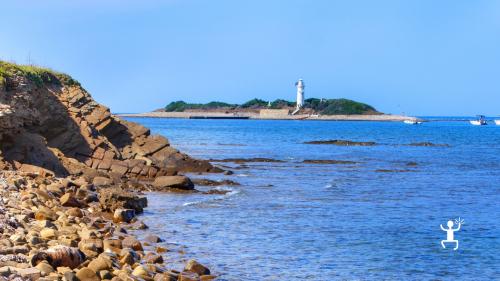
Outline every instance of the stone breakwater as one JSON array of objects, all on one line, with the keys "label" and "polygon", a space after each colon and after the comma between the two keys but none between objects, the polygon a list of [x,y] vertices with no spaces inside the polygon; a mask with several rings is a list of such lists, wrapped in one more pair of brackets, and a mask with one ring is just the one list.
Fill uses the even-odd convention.
[{"label": "stone breakwater", "polygon": [[285,120],[326,121],[364,121],[401,122],[406,120],[415,121],[422,121],[421,119],[409,116],[388,114],[366,115],[322,115],[300,114],[292,115],[281,112],[281,110],[276,110],[279,111],[275,113],[249,112],[251,111],[237,112],[228,112],[195,111],[177,112],[165,112],[159,111],[143,113],[136,113],[120,114],[120,116],[127,117],[158,118],[184,118],[189,119],[194,117],[217,118],[225,118],[244,117],[249,119],[266,120]]},{"label": "stone breakwater", "polygon": [[189,280],[211,280],[215,278],[206,267],[193,260],[189,261],[182,272],[170,270],[163,262],[163,257],[169,251],[157,244],[162,238],[150,234],[145,241],[140,241],[129,231],[148,227],[136,217],[147,205],[147,199],[140,195],[139,191],[194,191],[194,185],[190,179],[181,174],[187,172],[225,172],[206,161],[194,159],[170,146],[168,140],[161,136],[151,135],[149,129],[135,123],[124,121],[111,114],[109,109],[99,104],[77,83],[68,84],[50,72],[43,72],[37,80],[19,68],[3,79],[0,87],[0,280]]}]

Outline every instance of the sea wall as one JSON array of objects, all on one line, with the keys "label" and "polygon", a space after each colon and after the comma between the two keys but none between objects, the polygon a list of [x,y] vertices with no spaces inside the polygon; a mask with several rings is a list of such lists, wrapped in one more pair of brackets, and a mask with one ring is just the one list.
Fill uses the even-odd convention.
[{"label": "sea wall", "polygon": [[139,117],[162,118],[191,118],[194,116],[219,117],[232,117],[236,116],[245,117],[249,117],[249,119],[272,120],[272,119],[285,120],[309,120],[332,121],[384,121],[401,122],[405,120],[417,120],[417,118],[409,116],[388,114],[366,115],[318,115],[304,114],[288,115],[283,112],[266,114],[262,115],[258,113],[248,112],[237,112],[233,113],[217,112],[192,111],[188,112],[152,112],[132,114],[120,114],[120,116],[127,117]]}]

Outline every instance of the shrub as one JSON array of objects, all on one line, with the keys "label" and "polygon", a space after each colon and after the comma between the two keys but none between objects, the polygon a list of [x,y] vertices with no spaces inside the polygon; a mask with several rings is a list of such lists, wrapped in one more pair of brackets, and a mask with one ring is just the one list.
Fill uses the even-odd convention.
[{"label": "shrub", "polygon": [[311,108],[316,112],[323,115],[340,115],[338,114],[347,115],[357,114],[378,113],[376,109],[369,105],[347,99],[321,99],[311,98],[305,100],[304,104],[304,108]]},{"label": "shrub", "polygon": [[269,103],[265,101],[260,99],[255,98],[241,105],[242,108],[251,108],[266,107],[268,104]]},{"label": "shrub", "polygon": [[293,107],[297,104],[294,102],[292,102],[281,99],[277,99],[271,103],[271,108],[274,109],[280,109],[289,107]]}]

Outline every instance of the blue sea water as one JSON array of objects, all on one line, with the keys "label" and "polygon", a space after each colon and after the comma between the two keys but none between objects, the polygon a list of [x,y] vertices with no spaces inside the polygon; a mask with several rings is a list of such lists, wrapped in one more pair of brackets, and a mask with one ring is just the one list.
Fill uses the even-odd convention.
[{"label": "blue sea water", "polygon": [[[173,268],[181,268],[180,261],[195,258],[209,267],[222,280],[500,280],[500,126],[472,126],[465,122],[432,122],[417,126],[400,123],[364,122],[210,120],[127,118],[151,128],[153,132],[168,137],[173,146],[195,157],[210,159],[263,157],[283,160],[283,163],[249,163],[245,165],[222,163],[233,167],[234,175],[191,175],[199,178],[230,179],[239,182],[242,186],[220,187],[232,191],[226,195],[168,194],[153,193],[148,195],[149,206],[143,218],[150,228],[167,240],[163,245],[170,249],[166,254],[167,261]],[[443,249],[439,242],[447,237],[439,225],[459,217],[466,221],[455,236],[459,241],[459,250]],[[304,144],[306,140],[342,139],[357,141],[375,141],[379,145],[366,147]],[[304,164],[305,159],[350,160],[357,164]],[[417,147],[405,145],[413,142],[430,142],[450,147]]]}]

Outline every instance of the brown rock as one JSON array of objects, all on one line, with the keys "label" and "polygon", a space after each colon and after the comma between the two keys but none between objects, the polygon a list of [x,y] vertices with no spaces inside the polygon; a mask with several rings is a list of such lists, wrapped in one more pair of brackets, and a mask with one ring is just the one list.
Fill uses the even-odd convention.
[{"label": "brown rock", "polygon": [[156,274],[154,277],[154,281],[177,281],[178,279],[179,274],[171,271],[166,271],[168,272],[160,273]]},{"label": "brown rock", "polygon": [[113,184],[113,180],[109,178],[103,177],[95,177],[93,180],[93,184],[96,186],[109,186]]},{"label": "brown rock", "polygon": [[100,281],[100,279],[93,270],[87,267],[83,267],[76,273],[76,277],[81,281]]},{"label": "brown rock", "polygon": [[122,248],[122,244],[121,240],[117,239],[107,239],[103,240],[103,247],[104,251],[109,251],[107,250],[117,253],[119,253]]},{"label": "brown rock", "polygon": [[83,217],[83,211],[79,208],[74,207],[76,208],[71,208],[66,211],[66,214],[69,216],[77,217],[79,218]]},{"label": "brown rock", "polygon": [[38,211],[35,214],[35,219],[38,220],[46,220],[55,221],[57,218],[58,217],[56,213],[50,209],[46,207],[40,207]]},{"label": "brown rock", "polygon": [[146,253],[145,259],[147,263],[155,264],[159,264],[163,263],[163,259],[161,255],[156,254],[152,253],[148,253],[147,255]]},{"label": "brown rock", "polygon": [[101,279],[102,280],[111,280],[113,278],[113,274],[110,271],[106,270],[103,270],[99,271],[99,276]]},{"label": "brown rock", "polygon": [[95,272],[98,272],[102,270],[107,270],[112,268],[112,261],[103,257],[99,256],[90,262],[87,267],[91,269]]},{"label": "brown rock", "polygon": [[130,248],[136,251],[142,251],[143,249],[141,242],[134,237],[132,236],[128,236],[122,240],[122,246],[125,248]]},{"label": "brown rock", "polygon": [[212,275],[203,275],[201,276],[200,277],[200,281],[211,281],[216,279],[216,276]]},{"label": "brown rock", "polygon": [[76,207],[81,208],[82,206],[82,204],[70,193],[65,193],[60,199],[62,206],[69,207]]},{"label": "brown rock", "polygon": [[40,270],[34,267],[30,268],[20,269],[17,270],[17,274],[24,278],[25,278],[28,280],[37,280],[41,277],[41,273]]},{"label": "brown rock", "polygon": [[[85,238],[87,239],[82,239],[78,244],[78,248],[86,254],[91,254],[89,255],[93,256],[95,255],[93,253],[100,253],[103,251],[103,242],[101,239],[97,238]],[[88,253],[91,252],[94,252],[92,253]]]},{"label": "brown rock", "polygon": [[150,276],[149,272],[148,271],[144,266],[140,265],[137,265],[139,266],[135,267],[132,273],[132,275],[137,277],[146,278]]},{"label": "brown rock", "polygon": [[44,239],[53,239],[57,238],[57,231],[51,228],[45,228],[40,231],[40,237]]},{"label": "brown rock", "polygon": [[125,165],[112,164],[111,167],[111,171],[117,173],[122,176],[126,174],[128,170],[128,167]]},{"label": "brown rock", "polygon": [[120,264],[124,264],[133,265],[136,261],[137,260],[135,255],[133,253],[129,252],[128,252],[121,256],[120,260]]},{"label": "brown rock", "polygon": [[185,270],[197,273],[199,275],[208,275],[210,274],[210,270],[206,267],[195,260],[192,259],[188,261],[185,267]]},{"label": "brown rock", "polygon": [[147,235],[144,239],[146,241],[153,243],[159,243],[163,241],[159,236],[151,234]]},{"label": "brown rock", "polygon": [[117,223],[124,222],[128,223],[132,221],[132,220],[135,216],[135,210],[131,209],[124,209],[118,208],[120,209],[116,209],[113,216],[113,221]]},{"label": "brown rock", "polygon": [[132,209],[136,211],[136,213],[141,213],[147,205],[147,199],[144,197],[140,197],[133,193],[127,192],[119,188],[104,188],[99,191],[99,201],[103,210],[114,211],[119,208],[128,209]]},{"label": "brown rock", "polygon": [[159,176],[161,177],[156,177],[153,183],[153,187],[154,186],[156,190],[167,190],[172,188],[186,190],[190,190],[194,189],[194,185],[188,177],[182,176]]},{"label": "brown rock", "polygon": [[178,277],[178,281],[199,281],[198,275],[196,273],[187,271],[189,272],[181,272]]},{"label": "brown rock", "polygon": [[55,271],[54,270],[52,266],[47,263],[49,262],[42,262],[38,264],[35,267],[40,270],[42,276],[46,276],[51,273]]}]

